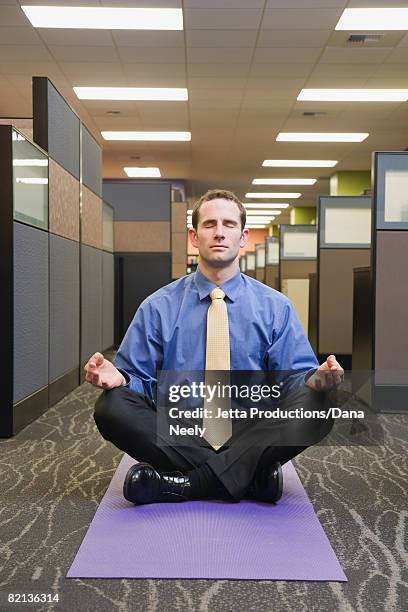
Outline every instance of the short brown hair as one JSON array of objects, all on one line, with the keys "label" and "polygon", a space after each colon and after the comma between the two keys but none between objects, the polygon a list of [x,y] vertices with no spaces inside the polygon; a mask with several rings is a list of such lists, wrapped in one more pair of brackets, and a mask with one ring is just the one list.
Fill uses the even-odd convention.
[{"label": "short brown hair", "polygon": [[243,230],[245,226],[246,220],[246,210],[244,206],[237,196],[232,192],[227,190],[219,189],[213,189],[208,191],[203,195],[200,198],[194,205],[192,215],[192,224],[195,230],[197,230],[198,222],[199,210],[202,205],[206,202],[216,199],[223,199],[232,201],[236,203],[240,212],[241,224],[241,229]]}]

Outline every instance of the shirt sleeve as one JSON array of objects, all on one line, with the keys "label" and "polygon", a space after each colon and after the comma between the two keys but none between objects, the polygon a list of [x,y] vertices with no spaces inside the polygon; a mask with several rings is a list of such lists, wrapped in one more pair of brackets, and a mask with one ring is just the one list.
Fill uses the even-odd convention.
[{"label": "shirt sleeve", "polygon": [[273,330],[272,341],[268,348],[266,357],[268,370],[274,370],[280,372],[281,381],[285,386],[287,391],[295,390],[304,384],[307,379],[319,366],[317,359],[308,340],[292,303],[288,301],[285,303],[280,321],[277,327]]},{"label": "shirt sleeve", "polygon": [[160,323],[158,313],[149,300],[145,300],[139,307],[125,335],[114,359],[114,364],[127,380],[127,386],[133,391],[145,395],[154,401],[157,385],[157,370],[161,368],[163,356],[162,337],[160,331]]}]

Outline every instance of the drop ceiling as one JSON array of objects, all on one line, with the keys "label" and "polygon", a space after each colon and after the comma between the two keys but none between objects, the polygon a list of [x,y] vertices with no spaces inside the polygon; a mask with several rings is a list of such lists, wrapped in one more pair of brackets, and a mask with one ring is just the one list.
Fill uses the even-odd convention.
[{"label": "drop ceiling", "polygon": [[[126,178],[123,167],[134,165],[159,166],[163,178],[185,179],[189,197],[193,199],[210,187],[232,188],[241,198],[249,191],[269,189],[251,186],[252,179],[267,177],[319,177],[315,185],[301,187],[302,197],[295,202],[297,206],[315,205],[318,194],[329,193],[328,177],[338,170],[369,170],[371,165],[371,152],[377,150],[402,150],[408,147],[408,104],[399,102],[375,103],[299,102],[295,99],[302,88],[408,88],[408,33],[404,31],[385,32],[374,42],[348,43],[349,32],[334,31],[344,8],[384,6],[384,0],[166,0],[55,1],[52,5],[113,6],[147,6],[183,8],[184,31],[127,31],[34,29],[15,0],[0,0],[0,117],[31,117],[31,79],[33,75],[49,77],[103,146],[103,177]],[[150,102],[80,101],[71,90],[75,86],[188,87],[188,102]],[[145,130],[192,131],[192,141],[178,143],[104,142],[100,134],[101,130]],[[277,133],[284,131],[369,132],[369,137],[363,143],[296,143],[276,142]],[[336,168],[261,168],[263,159],[338,159]],[[407,6],[406,2],[393,1],[392,6]],[[43,0],[31,0],[26,4],[44,4]],[[317,117],[303,114],[317,111]],[[279,221],[288,220],[286,211]]]}]

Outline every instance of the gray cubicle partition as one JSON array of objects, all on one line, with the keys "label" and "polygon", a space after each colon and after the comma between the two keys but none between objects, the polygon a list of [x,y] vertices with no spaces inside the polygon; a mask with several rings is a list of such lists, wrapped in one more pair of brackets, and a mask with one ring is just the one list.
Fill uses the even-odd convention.
[{"label": "gray cubicle partition", "polygon": [[318,238],[317,295],[317,352],[320,360],[324,360],[329,354],[334,354],[345,369],[350,370],[352,366],[353,306],[353,268],[370,265],[371,233],[371,201],[370,197],[352,196],[320,196],[318,210],[319,227]]},{"label": "gray cubicle partition", "polygon": [[408,408],[408,362],[407,358],[408,336],[407,313],[408,309],[408,152],[375,152],[373,156],[372,252],[370,278],[368,283],[366,271],[356,271],[357,292],[356,301],[356,318],[360,317],[366,299],[360,285],[368,287],[371,299],[371,329],[364,335],[370,337],[370,341],[363,341],[359,357],[359,366],[366,368],[373,373],[369,380],[370,386],[371,404],[377,410],[387,412],[406,412]]},{"label": "gray cubicle partition", "polygon": [[255,278],[261,282],[265,282],[265,247],[264,243],[260,243],[255,245]]},{"label": "gray cubicle partition", "polygon": [[265,284],[274,289],[279,290],[279,238],[276,236],[268,236],[265,240]]},{"label": "gray cubicle partition", "polygon": [[255,262],[256,264],[255,257],[255,251],[247,251],[246,254],[246,274],[251,277],[255,279]]},{"label": "gray cubicle partition", "polygon": [[317,354],[317,297],[318,299],[317,290],[317,272],[309,274],[309,299],[308,322],[308,338],[314,352]]},{"label": "gray cubicle partition", "polygon": [[317,231],[315,225],[284,225],[280,225],[279,268],[279,281],[280,291],[286,295],[293,303],[306,334],[308,335],[309,313],[309,274],[314,273],[316,269],[317,241]]}]

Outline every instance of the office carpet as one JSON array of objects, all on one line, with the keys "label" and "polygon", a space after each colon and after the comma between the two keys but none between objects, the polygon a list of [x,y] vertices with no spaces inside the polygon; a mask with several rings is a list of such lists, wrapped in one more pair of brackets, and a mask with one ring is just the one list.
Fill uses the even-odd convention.
[{"label": "office carpet", "polygon": [[[384,415],[380,417],[385,436],[384,445],[367,447],[332,447],[316,446],[299,455],[293,462],[349,581],[345,584],[289,581],[201,580],[131,580],[65,579],[66,574],[122,455],[100,437],[92,417],[92,407],[100,392],[86,383],[74,391],[13,439],[0,441],[0,610],[46,610],[116,612],[140,611],[147,612],[251,610],[280,612],[293,610],[390,612],[404,610],[408,600],[407,537],[407,442],[408,432],[407,417],[400,415]],[[17,605],[8,602],[8,593],[58,594],[59,602]]]}]

